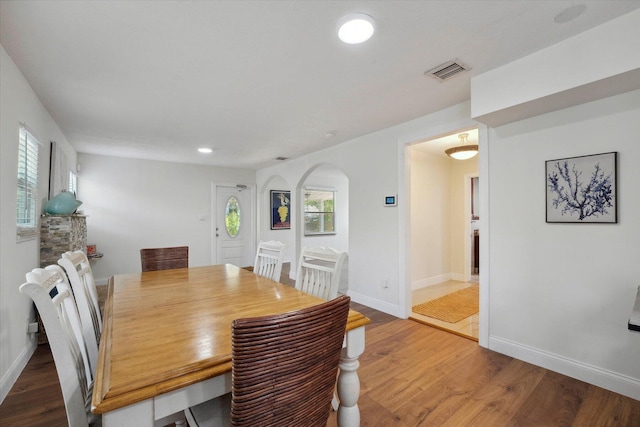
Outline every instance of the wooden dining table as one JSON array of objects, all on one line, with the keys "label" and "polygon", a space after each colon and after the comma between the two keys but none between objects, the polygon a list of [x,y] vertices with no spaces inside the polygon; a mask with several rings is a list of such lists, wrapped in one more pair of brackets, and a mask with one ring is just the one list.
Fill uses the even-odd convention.
[{"label": "wooden dining table", "polygon": [[[231,388],[231,324],[234,319],[282,313],[320,304],[323,300],[229,264],[115,275],[109,281],[92,403],[92,412],[102,415],[103,427],[125,426],[150,427],[167,420],[189,407],[230,392]],[[357,403],[359,395],[358,358],[364,350],[365,326],[370,319],[350,309],[340,364],[338,380],[338,426],[359,426],[360,415]]]}]

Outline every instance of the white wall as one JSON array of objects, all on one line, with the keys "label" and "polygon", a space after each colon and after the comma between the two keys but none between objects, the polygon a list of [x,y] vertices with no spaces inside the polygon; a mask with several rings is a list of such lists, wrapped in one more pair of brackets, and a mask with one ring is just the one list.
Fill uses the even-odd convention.
[{"label": "white wall", "polygon": [[417,149],[411,149],[411,285],[412,289],[416,289],[450,280],[465,280],[465,262],[471,262],[465,252],[465,223],[469,222],[470,214],[465,203],[467,196],[465,182],[467,175],[478,173],[478,156],[463,161],[449,159],[442,156],[424,152]]},{"label": "white wall", "polygon": [[[640,90],[499,127],[490,131],[489,151],[491,166],[489,171],[490,193],[490,347],[500,351],[640,399],[640,335],[626,330],[639,282],[640,268],[638,261],[640,229],[637,212],[640,208],[640,192],[636,190],[640,179],[640,146],[634,137],[640,134]],[[545,219],[545,160],[611,151],[618,151],[618,224],[546,224]]]},{"label": "white wall", "polygon": [[[495,126],[486,133],[485,157],[480,167],[490,179],[481,181],[481,187],[488,184],[489,192],[488,218],[481,244],[489,257],[481,261],[481,334],[486,327],[486,343],[490,348],[640,400],[639,335],[626,329],[638,282],[637,244],[640,228],[635,213],[640,206],[640,199],[634,187],[640,180],[636,163],[640,155],[634,136],[639,132],[640,102],[640,59],[637,48],[640,31],[640,9],[471,80],[473,116]],[[544,160],[610,151],[619,151],[618,197],[619,224],[545,224]],[[551,81],[544,70],[572,70]]]},{"label": "white wall", "polygon": [[450,232],[451,202],[450,161],[444,157],[412,149],[411,154],[411,246],[411,278],[412,288],[416,289],[450,280],[451,266],[451,239]]},{"label": "white wall", "polygon": [[49,163],[50,141],[57,141],[67,157],[69,164],[75,165],[76,154],[60,130],[2,46],[0,46],[0,237],[0,402],[5,397],[35,348],[35,341],[26,332],[28,323],[34,319],[34,314],[31,300],[19,292],[18,288],[25,280],[25,273],[39,266],[39,239],[16,243],[16,206],[18,135],[20,122],[25,123],[42,145],[39,150],[39,187],[40,211],[48,196]]},{"label": "white wall", "polygon": [[[404,311],[404,258],[399,255],[405,251],[404,247],[400,248],[400,236],[404,234],[404,210],[407,200],[403,200],[402,192],[400,187],[399,146],[403,141],[412,142],[423,140],[431,134],[446,131],[454,131],[470,124],[469,102],[427,116],[351,140],[342,144],[296,159],[290,160],[279,165],[257,171],[257,180],[259,188],[272,176],[277,175],[296,186],[308,171],[320,164],[330,164],[346,173],[349,183],[349,293],[354,300],[385,312],[402,316]],[[400,194],[397,207],[384,207],[384,196]],[[295,197],[291,203],[298,203]]]},{"label": "white wall", "polygon": [[[88,242],[96,244],[98,251],[104,253],[104,257],[92,263],[92,267],[97,280],[103,282],[113,274],[141,272],[139,249],[147,247],[189,245],[189,266],[210,265],[212,258],[212,222],[214,218],[211,211],[212,183],[255,185],[255,170],[224,168],[83,154],[79,154],[78,160],[81,165],[79,176],[79,194],[84,203],[82,207],[87,216]],[[201,215],[205,215],[205,221],[200,220]]]},{"label": "white wall", "polygon": [[454,160],[450,160],[451,204],[450,210],[451,214],[450,221],[450,238],[451,264],[450,269],[453,280],[465,280],[465,264],[470,264],[470,254],[465,253],[465,247],[470,247],[471,241],[471,237],[465,232],[470,230],[470,226],[471,210],[469,201],[470,197],[470,186],[467,181],[470,175],[478,175],[478,155],[470,159],[462,161]]}]

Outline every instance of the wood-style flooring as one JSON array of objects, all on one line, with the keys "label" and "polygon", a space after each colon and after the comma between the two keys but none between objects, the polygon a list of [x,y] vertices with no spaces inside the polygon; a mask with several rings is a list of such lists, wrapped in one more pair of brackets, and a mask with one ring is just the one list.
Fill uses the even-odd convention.
[{"label": "wood-style flooring", "polygon": [[[366,330],[366,349],[360,360],[361,393],[359,403],[361,414],[361,426],[489,426],[613,426],[636,427],[640,425],[640,401],[635,400],[480,347],[476,342],[409,320],[402,320],[356,303],[352,307],[372,319]],[[47,345],[41,344],[0,408],[0,426],[7,427],[53,426],[66,426],[64,407],[51,354]],[[337,426],[336,414],[332,412],[326,426]]]}]

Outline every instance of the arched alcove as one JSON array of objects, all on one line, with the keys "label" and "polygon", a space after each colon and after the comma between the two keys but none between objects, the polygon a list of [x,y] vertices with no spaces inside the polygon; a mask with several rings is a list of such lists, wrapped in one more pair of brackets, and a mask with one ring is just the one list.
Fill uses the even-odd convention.
[{"label": "arched alcove", "polygon": [[[291,272],[296,271],[297,263],[301,248],[305,246],[310,246],[314,247],[321,246],[331,247],[339,251],[349,252],[349,178],[343,170],[330,163],[320,163],[308,169],[301,177],[296,187],[294,200],[298,201],[293,208],[295,213],[293,222],[295,233],[295,257],[291,265]],[[305,228],[304,205],[306,188],[324,190],[335,190],[335,234],[327,235],[305,235]],[[346,280],[349,276],[343,272],[343,276]]]}]

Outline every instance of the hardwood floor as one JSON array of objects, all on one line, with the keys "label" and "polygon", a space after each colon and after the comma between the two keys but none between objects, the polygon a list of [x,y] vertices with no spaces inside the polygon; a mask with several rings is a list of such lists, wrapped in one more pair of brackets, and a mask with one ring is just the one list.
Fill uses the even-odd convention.
[{"label": "hardwood floor", "polygon": [[[455,323],[451,323],[412,312],[410,318],[419,322],[477,341],[479,336],[479,314],[477,313]],[[412,306],[436,299],[477,283],[477,277],[476,281],[466,282],[454,281],[452,280],[412,291]]]},{"label": "hardwood floor", "polygon": [[[620,426],[631,427],[640,425],[640,402],[603,389],[479,347],[476,342],[409,320],[402,320],[353,302],[353,308],[372,319],[366,330],[366,349],[360,360],[361,394],[360,398],[361,426],[491,426]],[[0,408],[0,427],[66,426],[63,402],[48,345],[41,345]],[[326,426],[337,426],[336,413],[332,412]]]},{"label": "hardwood floor", "polygon": [[40,344],[11,390],[0,406],[0,426],[7,427],[18,427],[67,426],[67,421],[62,394],[52,355],[48,344]]}]

